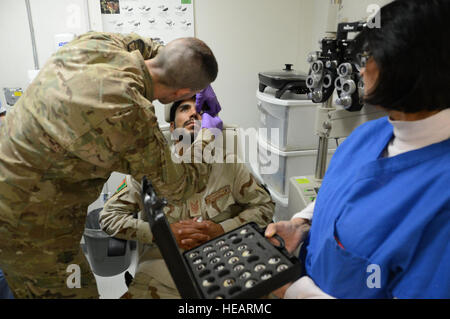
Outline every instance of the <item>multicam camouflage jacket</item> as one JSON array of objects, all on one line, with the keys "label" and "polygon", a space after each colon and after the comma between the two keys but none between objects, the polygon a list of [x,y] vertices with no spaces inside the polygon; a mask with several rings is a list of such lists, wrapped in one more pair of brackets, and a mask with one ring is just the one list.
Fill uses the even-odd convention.
[{"label": "multicam camouflage jacket", "polygon": [[[88,205],[98,197],[102,186],[113,171],[130,174],[139,181],[144,174],[149,177],[158,193],[176,202],[181,202],[206,186],[211,166],[206,164],[174,164],[171,159],[171,152],[159,128],[152,103],[153,95],[152,79],[144,61],[153,58],[161,47],[149,39],[142,38],[134,34],[126,35],[92,32],[80,36],[62,48],[50,58],[15,106],[1,123],[0,132],[0,242],[18,233],[23,245],[32,242],[47,248],[53,241],[55,250],[70,245],[76,248],[82,233]],[[207,130],[199,142],[203,147],[212,139]]]}]

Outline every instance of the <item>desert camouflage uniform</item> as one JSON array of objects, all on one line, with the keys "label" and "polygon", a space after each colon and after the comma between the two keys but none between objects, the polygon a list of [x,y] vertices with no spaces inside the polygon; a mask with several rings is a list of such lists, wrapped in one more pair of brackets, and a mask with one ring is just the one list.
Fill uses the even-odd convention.
[{"label": "desert camouflage uniform", "polygon": [[[152,181],[158,193],[179,202],[205,187],[211,165],[175,165],[171,160],[171,152],[159,128],[152,103],[153,97],[152,79],[143,61],[155,56],[161,47],[148,39],[143,39],[134,34],[125,35],[91,32],[80,36],[52,56],[1,124],[0,131],[0,265],[15,296],[21,298],[97,298],[98,294],[94,277],[84,256],[79,249],[88,206],[98,197],[103,185],[113,171],[131,174],[139,181],[145,173]],[[81,266],[81,289],[67,289],[66,282],[69,275],[66,270],[71,263]],[[211,136],[208,131],[199,143],[204,147]]]},{"label": "desert camouflage uniform", "polygon": [[[164,209],[169,223],[198,217],[218,223],[222,226],[226,233],[246,223],[252,221],[263,227],[267,226],[272,220],[274,209],[274,205],[268,192],[253,177],[243,163],[231,163],[227,164],[213,164],[211,174],[206,190],[197,193],[180,206],[170,204]],[[100,223],[103,230],[109,234],[118,238],[138,241],[139,253],[139,262],[135,277],[125,298],[180,298],[166,265],[153,239],[147,217],[142,213],[141,190],[140,184],[128,175],[115,193],[105,205],[100,215]],[[138,210],[138,218],[133,217]]]}]

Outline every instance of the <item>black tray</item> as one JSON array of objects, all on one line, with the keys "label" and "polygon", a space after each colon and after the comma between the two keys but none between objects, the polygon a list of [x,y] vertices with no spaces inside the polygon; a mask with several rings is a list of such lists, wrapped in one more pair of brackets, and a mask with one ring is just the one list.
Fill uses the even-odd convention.
[{"label": "black tray", "polygon": [[276,247],[264,236],[264,230],[258,227],[257,223],[251,222],[207,242],[196,248],[182,253],[188,263],[190,272],[194,275],[197,284],[200,288],[203,298],[225,299],[232,298],[257,298],[266,295],[285,284],[298,278],[302,272],[302,268],[298,258],[289,255],[285,249],[283,240],[279,237],[280,246]]},{"label": "black tray", "polygon": [[144,177],[142,184],[142,195],[144,210],[148,217],[152,233],[179,292],[182,298],[227,299],[240,299],[259,298],[286,284],[299,278],[303,271],[302,265],[298,259],[287,252],[281,237],[275,235],[280,246],[274,246],[264,235],[264,229],[259,228],[256,223],[251,222],[211,240],[195,248],[180,254],[176,242],[166,218],[163,209],[167,202],[157,197],[150,182]]}]

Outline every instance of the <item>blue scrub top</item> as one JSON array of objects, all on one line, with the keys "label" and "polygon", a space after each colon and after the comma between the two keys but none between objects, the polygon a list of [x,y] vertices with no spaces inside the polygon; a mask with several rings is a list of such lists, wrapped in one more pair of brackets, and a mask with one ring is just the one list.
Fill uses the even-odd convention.
[{"label": "blue scrub top", "polygon": [[383,153],[393,136],[393,128],[387,117],[366,123],[354,131],[338,148],[330,163],[317,198],[311,230],[302,252],[305,257],[306,272],[323,291],[338,298],[450,298],[450,139],[390,158],[383,158]]},{"label": "blue scrub top", "polygon": [[14,297],[10,289],[9,288],[3,273],[1,269],[0,270],[0,299],[14,299]]}]

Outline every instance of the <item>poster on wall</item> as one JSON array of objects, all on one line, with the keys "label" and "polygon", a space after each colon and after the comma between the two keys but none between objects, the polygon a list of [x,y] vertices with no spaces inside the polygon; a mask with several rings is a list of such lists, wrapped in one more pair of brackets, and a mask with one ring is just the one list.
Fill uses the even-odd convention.
[{"label": "poster on wall", "polygon": [[160,41],[165,44],[176,38],[185,37],[191,37],[195,36],[194,23],[193,0],[99,0],[100,2],[103,27],[103,31],[107,32],[122,33],[136,33],[142,36],[152,38]]}]

